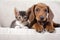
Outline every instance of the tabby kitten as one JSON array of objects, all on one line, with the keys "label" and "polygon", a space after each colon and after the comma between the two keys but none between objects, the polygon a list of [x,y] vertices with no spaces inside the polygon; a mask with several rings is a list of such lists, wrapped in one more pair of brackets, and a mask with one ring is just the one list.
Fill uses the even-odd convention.
[{"label": "tabby kitten", "polygon": [[27,26],[29,23],[28,22],[28,18],[26,14],[26,11],[19,11],[15,9],[17,8],[14,9],[15,15],[16,20],[13,20],[10,27],[13,28],[27,28]]}]

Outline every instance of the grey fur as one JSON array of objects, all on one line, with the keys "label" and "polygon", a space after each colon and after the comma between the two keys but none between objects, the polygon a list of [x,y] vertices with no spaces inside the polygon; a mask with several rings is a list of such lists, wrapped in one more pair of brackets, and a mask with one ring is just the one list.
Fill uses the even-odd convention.
[{"label": "grey fur", "polygon": [[15,28],[16,24],[16,20],[13,20],[11,24],[10,28]]}]

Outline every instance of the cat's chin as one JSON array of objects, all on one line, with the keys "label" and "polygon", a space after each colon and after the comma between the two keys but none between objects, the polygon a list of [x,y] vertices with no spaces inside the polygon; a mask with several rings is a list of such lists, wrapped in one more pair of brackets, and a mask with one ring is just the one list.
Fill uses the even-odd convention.
[{"label": "cat's chin", "polygon": [[25,25],[27,25],[29,23],[26,21],[22,23]]}]

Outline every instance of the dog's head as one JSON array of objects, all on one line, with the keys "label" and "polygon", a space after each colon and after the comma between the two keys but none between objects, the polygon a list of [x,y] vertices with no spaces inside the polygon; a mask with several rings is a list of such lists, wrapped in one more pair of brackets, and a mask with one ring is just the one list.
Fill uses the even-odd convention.
[{"label": "dog's head", "polygon": [[32,6],[32,7],[28,9],[29,19],[30,23],[31,22],[35,19],[38,21],[45,21],[47,18],[47,21],[52,21],[52,20],[54,16],[51,10],[47,5],[42,3],[39,3]]},{"label": "dog's head", "polygon": [[28,20],[27,19],[26,11],[19,11],[15,8],[14,10],[16,19],[19,21],[23,22],[22,23]]}]

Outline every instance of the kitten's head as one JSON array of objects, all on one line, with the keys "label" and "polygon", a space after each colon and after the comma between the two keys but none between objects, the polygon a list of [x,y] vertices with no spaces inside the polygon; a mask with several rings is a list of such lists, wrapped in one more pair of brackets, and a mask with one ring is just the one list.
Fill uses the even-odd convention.
[{"label": "kitten's head", "polygon": [[14,10],[16,19],[19,21],[23,22],[22,23],[27,21],[28,18],[26,14],[26,11],[19,11],[15,8]]}]

